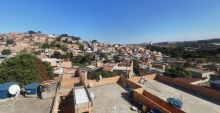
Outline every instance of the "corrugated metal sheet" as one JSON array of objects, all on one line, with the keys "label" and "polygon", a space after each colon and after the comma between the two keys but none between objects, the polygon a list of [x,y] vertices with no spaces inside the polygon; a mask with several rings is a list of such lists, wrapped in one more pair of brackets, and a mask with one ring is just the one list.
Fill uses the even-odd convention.
[{"label": "corrugated metal sheet", "polygon": [[89,98],[87,93],[85,89],[86,88],[81,88],[83,89],[76,89],[75,92],[76,104],[84,103],[85,102],[89,102]]}]

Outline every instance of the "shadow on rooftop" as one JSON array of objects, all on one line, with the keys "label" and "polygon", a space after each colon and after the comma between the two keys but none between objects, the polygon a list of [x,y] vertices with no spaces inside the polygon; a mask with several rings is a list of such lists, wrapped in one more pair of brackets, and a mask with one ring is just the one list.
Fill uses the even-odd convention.
[{"label": "shadow on rooftop", "polygon": [[201,94],[190,91],[180,87],[166,82],[156,79],[154,79],[154,80],[163,84],[174,88],[182,91],[191,95],[195,96],[204,100],[208,101],[217,105],[220,105],[220,102],[216,100],[206,96],[201,95]]}]

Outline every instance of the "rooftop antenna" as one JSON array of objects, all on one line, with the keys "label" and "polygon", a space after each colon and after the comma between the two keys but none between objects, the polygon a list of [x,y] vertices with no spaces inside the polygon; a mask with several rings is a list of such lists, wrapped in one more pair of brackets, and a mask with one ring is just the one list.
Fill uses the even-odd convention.
[{"label": "rooftop antenna", "polygon": [[100,74],[99,77],[99,85],[101,85],[102,76]]},{"label": "rooftop antenna", "polygon": [[102,76],[100,74],[99,76],[100,80],[102,80]]},{"label": "rooftop antenna", "polygon": [[11,86],[10,86],[8,90],[10,94],[14,96],[14,95],[17,96],[18,96],[20,91],[20,87],[17,85],[13,85]]}]

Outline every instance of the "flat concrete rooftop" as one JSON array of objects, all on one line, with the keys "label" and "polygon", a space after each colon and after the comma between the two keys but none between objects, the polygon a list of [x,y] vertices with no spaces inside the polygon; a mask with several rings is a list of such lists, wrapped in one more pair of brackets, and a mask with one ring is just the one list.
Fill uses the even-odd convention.
[{"label": "flat concrete rooftop", "polygon": [[52,99],[42,100],[38,98],[30,98],[20,97],[18,98],[13,100],[13,99],[8,100],[4,102],[0,102],[0,113],[49,113],[50,111],[50,105],[52,101]]},{"label": "flat concrete rooftop", "polygon": [[172,97],[182,100],[180,99],[182,98],[183,105],[182,110],[183,110],[188,113],[220,113],[220,102],[218,102],[209,98],[203,96],[196,93],[191,92],[181,88],[165,83],[161,81],[154,80],[150,80],[144,84],[139,84],[146,89],[145,90],[158,97],[166,101],[167,101],[167,98]]},{"label": "flat concrete rooftop", "polygon": [[91,88],[88,89],[89,93],[92,91],[93,92],[95,97],[92,99],[93,103],[93,112],[96,113],[137,113],[137,111],[134,111],[130,110],[131,106],[128,101],[126,101],[127,96],[126,95],[127,92],[125,87],[123,87],[120,85],[116,83],[107,85],[101,86],[99,86]]}]

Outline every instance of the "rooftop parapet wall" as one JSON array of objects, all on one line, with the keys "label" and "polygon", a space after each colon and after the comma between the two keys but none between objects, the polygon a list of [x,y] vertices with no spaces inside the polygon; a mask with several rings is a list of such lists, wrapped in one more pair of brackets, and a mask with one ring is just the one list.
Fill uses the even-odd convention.
[{"label": "rooftop parapet wall", "polygon": [[153,94],[150,93],[145,90],[144,90],[142,94],[143,95],[151,100],[164,108],[169,111],[173,113],[187,113],[185,112],[180,109],[179,109],[176,107],[163,100],[158,97],[153,95]]},{"label": "rooftop parapet wall", "polygon": [[130,80],[123,77],[120,77],[120,82],[124,84],[125,82],[126,86],[127,86],[134,89],[139,88],[143,88],[141,86],[137,84]]},{"label": "rooftop parapet wall", "polygon": [[85,81],[86,88],[87,87],[89,87],[89,84],[92,83],[93,83],[93,87],[104,85],[116,83],[119,81],[120,77],[121,76],[115,76],[117,77],[104,78],[101,80],[89,80]]},{"label": "rooftop parapet wall", "polygon": [[[141,76],[144,77],[145,77],[147,81],[148,80],[154,80],[156,78],[156,74],[153,74],[149,75]],[[135,83],[139,83],[141,79],[141,77],[134,77],[136,78],[130,78],[129,80]]]},{"label": "rooftop parapet wall", "polygon": [[220,92],[218,91],[213,90],[206,88],[193,85],[179,80],[168,77],[166,76],[158,75],[157,74],[156,79],[169,83],[173,85],[175,85],[190,91],[195,92],[202,95],[215,99],[220,101]]},{"label": "rooftop parapet wall", "polygon": [[135,89],[134,92],[134,98],[136,99],[144,105],[147,106],[148,109],[152,109],[156,108],[158,110],[162,113],[172,113],[170,112],[163,107],[156,103],[150,99],[143,95],[142,96],[143,91],[146,91],[142,88],[137,88],[139,89]]}]

